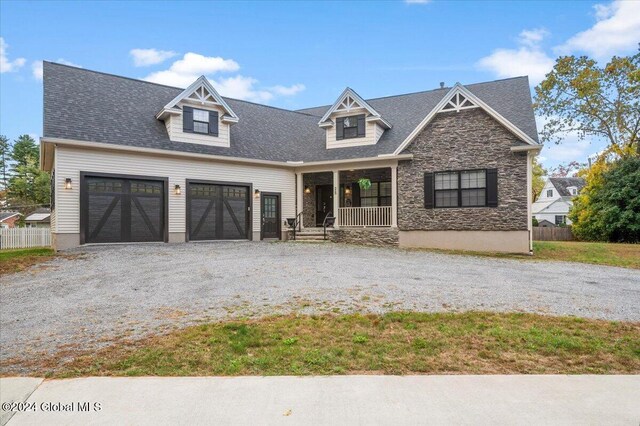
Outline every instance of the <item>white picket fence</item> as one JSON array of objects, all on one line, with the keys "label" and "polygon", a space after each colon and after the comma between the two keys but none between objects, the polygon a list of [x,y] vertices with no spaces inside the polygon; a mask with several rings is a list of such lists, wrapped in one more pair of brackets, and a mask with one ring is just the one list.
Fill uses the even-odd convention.
[{"label": "white picket fence", "polygon": [[31,247],[47,247],[51,246],[51,231],[49,227],[45,228],[4,228],[0,229],[0,249],[28,248]]}]

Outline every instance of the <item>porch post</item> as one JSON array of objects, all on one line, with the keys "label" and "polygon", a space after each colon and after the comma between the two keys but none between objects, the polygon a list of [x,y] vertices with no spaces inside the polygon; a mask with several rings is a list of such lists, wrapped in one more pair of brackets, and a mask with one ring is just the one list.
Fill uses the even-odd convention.
[{"label": "porch post", "polygon": [[334,225],[336,228],[340,226],[339,219],[339,204],[340,198],[339,189],[340,191],[339,177],[340,173],[339,170],[333,170],[333,215],[336,219]]},{"label": "porch post", "polygon": [[[296,174],[296,217],[301,212],[303,212],[304,206],[304,192],[303,175],[302,171]],[[301,218],[301,223],[300,225],[301,229],[304,228],[304,214]]]},{"label": "porch post", "polygon": [[397,207],[398,209],[397,202],[397,165],[393,165],[391,168],[391,204],[392,208],[391,215],[391,227],[397,227]]}]

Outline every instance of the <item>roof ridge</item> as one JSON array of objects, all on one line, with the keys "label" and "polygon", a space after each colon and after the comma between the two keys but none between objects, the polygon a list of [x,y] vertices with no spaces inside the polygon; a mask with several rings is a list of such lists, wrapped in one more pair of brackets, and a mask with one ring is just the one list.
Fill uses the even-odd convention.
[{"label": "roof ridge", "polygon": [[[442,88],[437,88],[433,89],[410,92],[393,95],[382,96],[373,98],[362,98],[367,102],[376,100],[407,96],[425,93],[434,92],[442,90],[444,91],[448,91],[452,89],[452,87],[446,87]],[[524,75],[525,76],[508,77],[510,78],[499,79],[488,81],[465,84],[460,83],[465,87],[474,86],[499,82],[518,79],[527,78],[528,80],[528,76]],[[324,107],[329,107],[332,105],[318,105],[320,106],[308,107],[299,109],[298,111],[313,109]]]}]

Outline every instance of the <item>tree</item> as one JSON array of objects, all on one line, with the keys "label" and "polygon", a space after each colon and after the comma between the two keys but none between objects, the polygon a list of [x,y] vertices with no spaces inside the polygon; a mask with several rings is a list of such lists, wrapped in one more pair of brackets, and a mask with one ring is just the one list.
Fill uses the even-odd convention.
[{"label": "tree", "polygon": [[50,204],[50,177],[48,173],[40,170],[39,165],[39,149],[34,140],[28,135],[21,135],[14,143],[11,153],[11,157],[13,161],[11,169],[11,175],[8,180],[7,191],[7,197],[12,205],[27,206],[33,206],[45,204]]},{"label": "tree", "polygon": [[630,153],[638,153],[638,142],[640,127],[640,52],[630,57],[614,57],[603,67],[599,66],[596,61],[585,56],[566,56],[558,58],[552,70],[535,89],[536,93],[534,107],[538,115],[542,116],[546,121],[541,133],[542,141],[560,143],[569,132],[575,132],[582,141],[589,136],[608,140],[608,145],[621,157]]},{"label": "tree", "polygon": [[550,169],[550,173],[551,177],[572,177],[576,175],[578,171],[585,168],[588,165],[584,163],[580,163],[577,161],[572,161],[565,164],[560,164]]},{"label": "tree", "polygon": [[34,139],[30,136],[26,134],[22,134],[14,142],[11,154],[11,158],[15,163],[14,167],[25,166],[28,164],[30,159],[39,159],[39,149]]},{"label": "tree", "polygon": [[532,197],[533,201],[536,201],[540,194],[545,184],[545,180],[544,178],[547,174],[546,170],[538,161],[537,157],[534,157],[532,167]]},{"label": "tree", "polygon": [[8,163],[10,159],[11,147],[9,143],[9,139],[4,135],[0,135],[0,184],[3,190],[7,188],[7,173]]},{"label": "tree", "polygon": [[628,156],[612,163],[604,159],[600,159],[586,172],[587,184],[578,197],[574,198],[574,205],[569,213],[569,217],[573,223],[572,231],[579,239],[618,242],[626,242],[635,243],[640,242],[640,157],[634,156]]}]

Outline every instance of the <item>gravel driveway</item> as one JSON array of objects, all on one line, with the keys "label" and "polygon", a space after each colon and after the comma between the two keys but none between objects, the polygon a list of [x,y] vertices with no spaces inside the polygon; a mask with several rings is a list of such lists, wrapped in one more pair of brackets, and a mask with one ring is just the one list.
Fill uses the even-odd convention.
[{"label": "gravel driveway", "polygon": [[76,259],[59,258],[21,273],[0,277],[0,361],[15,357],[35,356],[68,347],[94,348],[119,338],[138,337],[150,333],[213,319],[292,312],[349,312],[355,310],[377,312],[392,310],[450,311],[467,310],[518,311],[621,320],[640,321],[640,271],[560,262],[539,262],[452,255],[395,249],[367,248],[333,244],[221,242],[174,245],[125,245],[81,248]]}]

